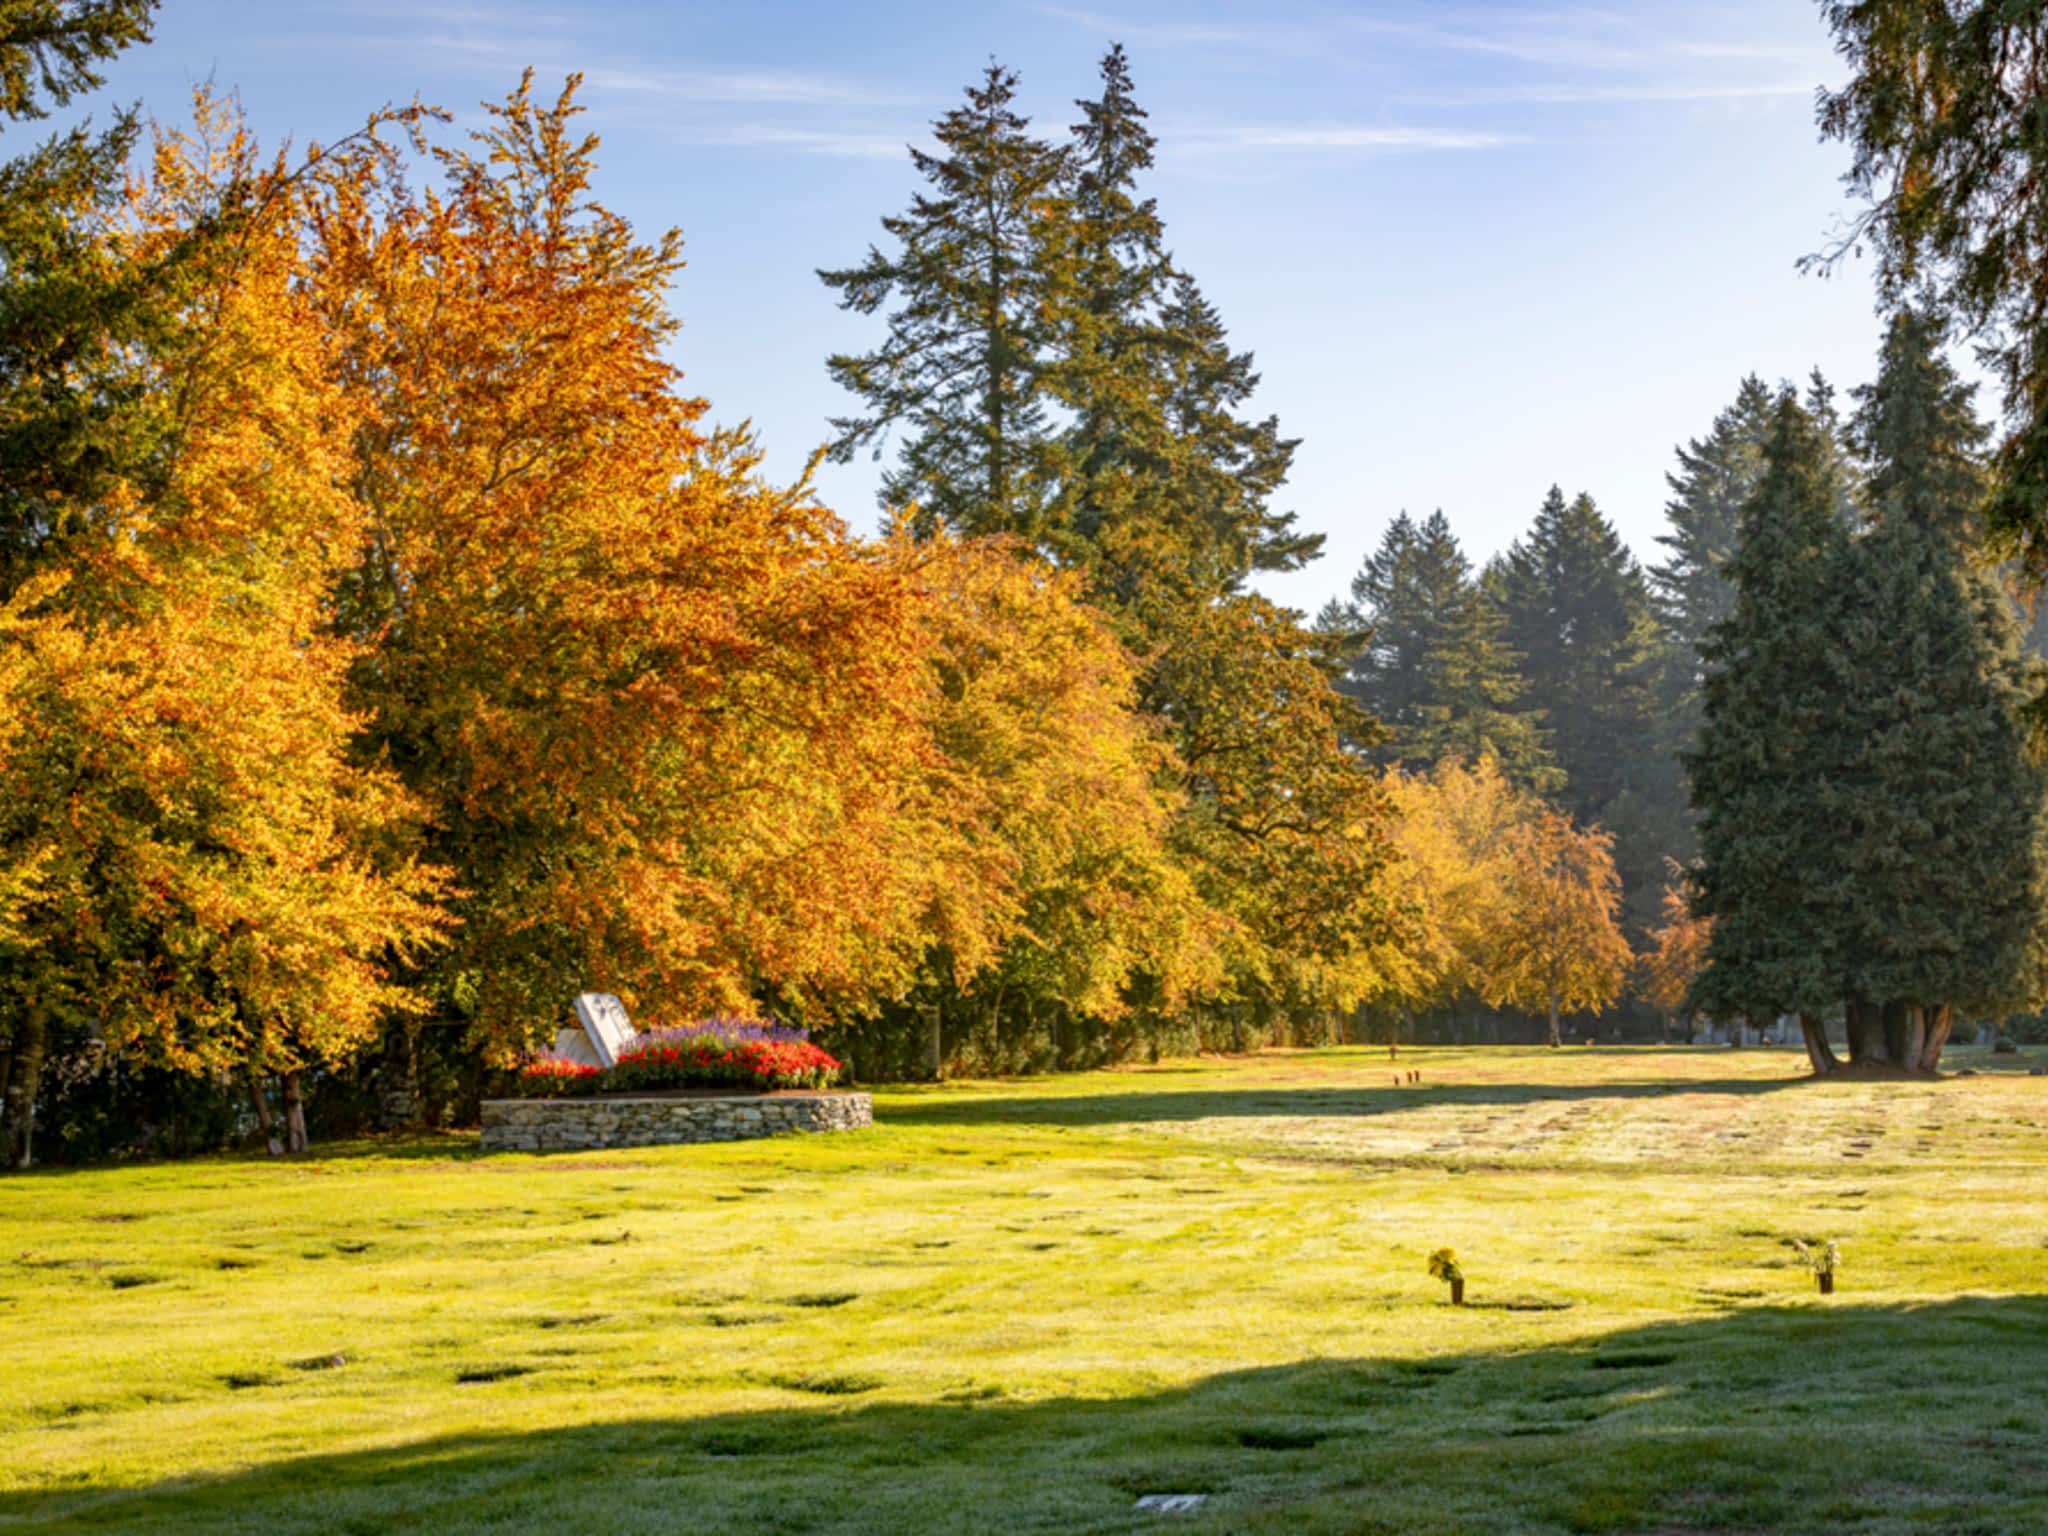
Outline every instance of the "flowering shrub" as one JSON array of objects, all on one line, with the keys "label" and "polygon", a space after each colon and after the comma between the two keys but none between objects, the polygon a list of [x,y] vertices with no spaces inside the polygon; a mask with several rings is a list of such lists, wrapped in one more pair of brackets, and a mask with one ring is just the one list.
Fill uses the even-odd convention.
[{"label": "flowering shrub", "polygon": [[519,1094],[526,1097],[557,1097],[598,1092],[602,1084],[603,1070],[594,1065],[551,1058],[542,1058],[525,1063],[520,1070],[517,1082]]},{"label": "flowering shrub", "polygon": [[809,1039],[808,1032],[801,1028],[784,1024],[772,1018],[761,1019],[730,1015],[718,1015],[686,1025],[656,1029],[638,1035],[633,1043],[636,1049],[643,1044],[664,1045],[690,1043],[706,1037],[715,1037],[730,1045],[753,1041],[790,1044],[807,1044]]},{"label": "flowering shrub", "polygon": [[772,1021],[722,1016],[683,1026],[639,1034],[610,1070],[545,1058],[528,1063],[520,1072],[517,1086],[522,1096],[551,1097],[572,1093],[645,1091],[731,1085],[754,1090],[826,1087],[839,1075],[841,1062],[809,1041],[806,1031]]},{"label": "flowering shrub", "polygon": [[604,1084],[610,1092],[727,1084],[759,1089],[827,1086],[837,1074],[841,1064],[822,1049],[804,1040],[727,1039],[707,1031],[671,1041],[638,1042],[621,1056]]}]

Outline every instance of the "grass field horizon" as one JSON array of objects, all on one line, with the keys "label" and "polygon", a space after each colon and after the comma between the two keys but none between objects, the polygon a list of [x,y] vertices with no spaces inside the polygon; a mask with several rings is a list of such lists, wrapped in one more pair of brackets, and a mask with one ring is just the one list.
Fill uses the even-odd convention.
[{"label": "grass field horizon", "polygon": [[[1379,1047],[1272,1053],[1033,1079],[877,1088],[875,1129],[846,1135],[540,1157],[478,1154],[465,1134],[319,1148],[294,1163],[243,1157],[27,1174],[0,1183],[0,1528],[55,1532],[728,1531],[2004,1532],[2048,1529],[2047,1083],[2010,1058],[1951,1053],[1978,1076],[1900,1083],[1812,1082],[1797,1051],[1664,1048]],[[1820,1298],[1789,1239],[1839,1239],[1840,1290]],[[1471,1305],[1452,1309],[1424,1262],[1441,1245],[1460,1251]],[[1206,1494],[1194,1515],[1139,1513],[1143,1493]]]}]

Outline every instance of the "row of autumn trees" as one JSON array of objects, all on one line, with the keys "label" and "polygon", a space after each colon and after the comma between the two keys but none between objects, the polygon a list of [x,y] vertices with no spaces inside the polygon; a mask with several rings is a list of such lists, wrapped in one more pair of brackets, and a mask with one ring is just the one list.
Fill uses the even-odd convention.
[{"label": "row of autumn trees", "polygon": [[[374,1063],[406,1101],[423,1049],[495,1066],[551,1036],[574,992],[615,989],[644,1024],[727,1008],[771,1009],[817,1028],[871,1078],[957,1061],[1002,1070],[1328,1032],[1362,1003],[1409,1014],[1468,998],[1548,1015],[1613,1001],[1637,946],[1662,997],[1686,992],[1711,937],[1717,977],[1743,976],[1734,887],[1658,910],[1668,856],[1691,853],[1675,758],[1717,696],[1689,645],[1734,658],[1750,539],[1782,417],[1792,410],[1839,533],[1827,581],[1902,527],[1826,402],[1750,399],[1681,465],[1670,562],[1645,579],[1588,498],[1551,497],[1531,534],[1475,579],[1440,523],[1396,525],[1387,566],[1314,627],[1248,589],[1318,552],[1275,505],[1295,444],[1249,408],[1258,375],[1167,245],[1143,183],[1154,145],[1118,50],[1065,142],[1038,138],[993,66],[914,160],[926,187],[861,263],[822,276],[849,308],[882,321],[876,349],[829,360],[856,403],[828,451],[887,455],[885,535],[858,539],[806,489],[769,482],[746,432],[713,427],[669,360],[677,238],[643,239],[592,195],[596,141],[522,83],[466,141],[427,108],[378,115],[359,134],[296,158],[261,155],[229,108],[204,96],[187,132],[63,132],[0,171],[0,1132],[22,1163],[49,1075],[154,1069],[236,1089],[285,1144],[304,1143],[306,1086]],[[91,85],[96,64],[147,33],[148,0],[0,0],[0,110],[18,121]],[[1808,991],[1732,981],[1715,1006],[1757,1016],[1838,996],[1904,1032],[1992,993],[1932,992],[1858,953],[1842,928]],[[1403,653],[1396,569],[1416,546],[1438,565],[1436,637]],[[1896,706],[1872,693],[1859,719],[1881,736]],[[1883,677],[1940,647],[1902,639]],[[1876,902],[1887,872],[1841,860]],[[1770,698],[1815,700],[1811,667]],[[1900,760],[1949,763],[1940,742]]]},{"label": "row of autumn trees", "polygon": [[[1101,60],[1101,86],[1063,142],[1041,137],[1016,109],[1017,78],[996,64],[935,127],[936,151],[911,153],[926,187],[858,266],[820,273],[848,310],[884,318],[887,333],[874,351],[831,358],[831,374],[857,398],[858,412],[835,422],[834,454],[884,457],[883,506],[914,505],[914,535],[999,536],[1069,574],[1137,661],[1135,703],[1167,765],[1167,845],[1224,944],[1216,987],[1184,995],[1172,1013],[1191,1039],[1241,1044],[1316,1027],[1363,1004],[1399,1020],[1465,998],[1546,1015],[1555,1042],[1563,1011],[1607,1006],[1622,992],[1633,958],[1616,921],[1620,888],[1607,835],[1528,792],[1549,782],[1500,771],[1513,747],[1475,731],[1419,738],[1390,700],[1354,688],[1355,657],[1367,634],[1386,644],[1385,613],[1325,615],[1312,629],[1245,589],[1256,573],[1299,569],[1322,545],[1272,506],[1297,444],[1246,409],[1258,381],[1250,355],[1232,350],[1217,312],[1167,247],[1164,223],[1143,184],[1156,150],[1121,47]],[[982,1060],[1012,1058],[1006,1027],[1041,1060],[1070,1060],[1071,1000],[1001,968],[969,980],[943,973],[881,1017],[900,1037],[903,1009],[964,1022]],[[1175,1025],[1163,1015],[1147,1021],[1154,1045]],[[1030,1033],[1041,1006],[1053,1032]]]},{"label": "row of autumn trees", "polygon": [[[939,132],[953,150],[900,233],[988,228],[1002,242],[955,264],[880,258],[835,279],[858,308],[901,294],[938,329],[834,368],[891,396],[841,441],[905,434],[904,511],[884,538],[857,539],[804,488],[767,482],[747,433],[711,427],[669,360],[677,239],[644,240],[592,196],[595,140],[523,84],[465,141],[426,108],[378,115],[359,134],[294,158],[261,154],[229,106],[203,95],[189,130],[65,132],[7,165],[0,187],[0,1129],[21,1164],[50,1075],[172,1070],[243,1093],[278,1143],[303,1145],[308,1084],[374,1058],[403,1086],[427,1033],[498,1065],[551,1036],[574,992],[616,989],[642,1023],[766,1007],[818,1027],[870,1077],[956,1056],[1006,1068],[1326,1027],[1407,953],[1422,916],[1398,880],[1389,789],[1348,746],[1377,732],[1332,686],[1333,648],[1242,583],[1313,551],[1267,504],[1293,446],[1240,410],[1256,379],[1204,302],[1158,250],[1156,217],[1130,191],[1151,145],[1114,55],[1074,150],[1045,163],[990,148],[1012,199],[983,224],[950,184],[977,134],[1021,135],[999,72]],[[0,105],[18,121],[91,85],[96,64],[147,32],[145,0],[0,4]],[[1062,425],[1021,455],[1010,432],[1056,386]]]}]

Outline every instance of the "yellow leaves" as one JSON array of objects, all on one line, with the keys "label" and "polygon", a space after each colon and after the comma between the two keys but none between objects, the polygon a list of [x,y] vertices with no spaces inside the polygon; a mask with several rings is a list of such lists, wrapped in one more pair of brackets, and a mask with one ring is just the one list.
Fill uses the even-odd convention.
[{"label": "yellow leaves", "polygon": [[227,207],[243,217],[181,297],[180,322],[143,361],[139,382],[176,423],[170,449],[147,476],[109,487],[61,564],[18,590],[0,622],[0,689],[18,726],[0,739],[0,846],[36,857],[35,888],[14,904],[17,971],[98,1018],[109,1043],[180,1067],[227,1067],[258,1049],[277,1066],[347,1056],[409,999],[385,969],[433,942],[443,924],[433,903],[440,882],[403,852],[414,807],[387,775],[350,760],[356,722],[340,695],[357,647],[326,630],[328,595],[361,538],[362,517],[342,486],[354,416],[333,378],[323,329],[299,285],[289,199],[263,196],[240,124],[202,105],[201,133],[159,141],[153,176],[132,188],[126,259],[145,262]]},{"label": "yellow leaves", "polygon": [[1394,879],[1417,899],[1420,911],[1418,937],[1390,966],[1389,995],[1413,1007],[1439,1006],[1461,995],[1477,995],[1489,1005],[1543,1011],[1554,993],[1566,1008],[1602,1007],[1618,996],[1632,958],[1615,920],[1620,894],[1607,834],[1575,828],[1567,817],[1508,784],[1490,757],[1469,765],[1448,759],[1425,777],[1391,772],[1387,780],[1399,814],[1395,842],[1403,861]]},{"label": "yellow leaves", "polygon": [[1620,996],[1633,956],[1616,923],[1621,887],[1612,859],[1612,837],[1596,828],[1578,829],[1564,813],[1543,806],[1510,830],[1503,850],[1508,899],[1482,988],[1486,1002],[1534,1011],[1548,1007],[1573,1010],[1603,1008]]},{"label": "yellow leaves", "polygon": [[1136,666],[1099,613],[1083,603],[1080,581],[1005,540],[958,540],[944,534],[916,544],[899,523],[883,554],[914,590],[928,702],[922,723],[933,747],[907,830],[928,868],[921,934],[948,954],[955,983],[965,986],[987,969],[1030,974],[1035,992],[1101,1018],[1117,1017],[1132,973],[1142,968],[1180,982],[1197,907],[1191,884],[1169,855],[1166,828],[1177,798],[1162,786],[1163,748],[1134,705]]}]

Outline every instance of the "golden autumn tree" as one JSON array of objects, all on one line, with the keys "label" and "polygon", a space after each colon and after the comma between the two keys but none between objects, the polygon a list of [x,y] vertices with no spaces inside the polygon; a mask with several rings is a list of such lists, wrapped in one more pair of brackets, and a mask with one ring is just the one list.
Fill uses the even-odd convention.
[{"label": "golden autumn tree", "polygon": [[926,727],[933,753],[915,806],[916,840],[932,858],[930,898],[917,926],[926,949],[916,989],[882,1017],[899,1053],[908,1036],[927,1035],[919,1067],[931,1069],[944,1058],[941,1035],[980,1066],[1046,1065],[1102,1053],[1130,1008],[1129,993],[1140,971],[1174,999],[1217,982],[1212,922],[1166,842],[1175,799],[1162,780],[1168,750],[1133,704],[1138,668],[1103,614],[1084,603],[1081,576],[1058,570],[1007,539],[911,538],[906,524],[886,544],[886,558],[911,581],[928,675]]},{"label": "golden autumn tree", "polygon": [[[346,1060],[412,999],[394,973],[437,938],[436,879],[407,852],[414,807],[390,773],[352,760],[357,721],[342,699],[355,648],[327,630],[331,586],[361,547],[362,523],[344,487],[353,421],[348,399],[334,388],[325,332],[300,282],[299,182],[279,163],[263,164],[233,115],[202,97],[195,132],[162,136],[125,219],[107,229],[112,259],[149,264],[201,223],[231,232],[176,296],[176,316],[147,351],[123,353],[129,389],[158,401],[170,424],[159,453],[103,480],[90,504],[61,509],[70,537],[1,609],[0,847],[15,871],[0,917],[0,987],[32,1036],[62,1018],[91,1020],[106,1048],[175,1069],[283,1076],[290,1146],[304,1148],[300,1072]],[[27,1160],[26,1122],[16,1126],[15,1159]]]},{"label": "golden autumn tree", "polygon": [[1507,897],[1498,916],[1480,993],[1489,1005],[1547,1012],[1550,1045],[1561,1045],[1560,1011],[1603,1008],[1620,996],[1633,956],[1617,922],[1621,891],[1609,835],[1597,828],[1578,829],[1568,815],[1544,805],[1514,828],[1501,853]]},{"label": "golden autumn tree", "polygon": [[1537,809],[1538,801],[1510,785],[1491,756],[1469,763],[1448,757],[1424,775],[1391,770],[1385,778],[1395,817],[1394,844],[1401,861],[1392,879],[1413,904],[1414,918],[1406,943],[1390,947],[1376,1002],[1403,1012],[1443,1007],[1460,998],[1481,993],[1512,889],[1506,865],[1519,831]]},{"label": "golden autumn tree", "polygon": [[652,1021],[742,1004],[761,990],[854,1003],[901,988],[910,971],[909,935],[929,892],[929,858],[906,837],[903,798],[925,767],[919,637],[905,575],[862,551],[804,489],[767,485],[746,433],[711,431],[662,350],[677,332],[666,293],[682,262],[674,233],[647,242],[591,195],[597,140],[576,130],[575,77],[552,104],[534,100],[530,74],[465,145],[417,144],[439,183],[421,192],[388,163],[330,180],[314,218],[313,290],[363,414],[346,479],[369,519],[359,565],[342,586],[341,628],[366,646],[352,695],[370,716],[369,740],[429,808],[432,854],[453,873],[458,934],[428,981],[443,1017],[464,1018],[498,1061],[552,1031],[574,992],[604,987]]}]

